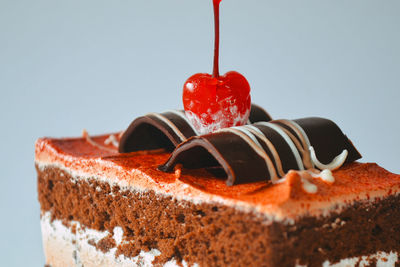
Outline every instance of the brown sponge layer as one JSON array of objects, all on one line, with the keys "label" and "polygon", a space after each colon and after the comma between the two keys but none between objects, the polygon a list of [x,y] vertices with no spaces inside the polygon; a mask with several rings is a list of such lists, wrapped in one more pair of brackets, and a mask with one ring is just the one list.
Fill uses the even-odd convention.
[{"label": "brown sponge layer", "polygon": [[[184,260],[190,264],[197,263],[201,266],[295,266],[296,263],[311,266],[321,266],[324,261],[337,262],[341,259],[373,254],[378,251],[391,252],[400,252],[400,196],[391,196],[374,203],[356,203],[339,214],[318,218],[309,216],[301,218],[293,225],[274,222],[269,223],[261,216],[218,204],[197,204],[187,201],[178,201],[171,197],[156,194],[152,191],[142,192],[123,190],[117,186],[112,187],[107,183],[95,179],[83,180],[74,180],[67,172],[55,167],[48,167],[42,170],[37,167],[39,199],[42,211],[50,211],[54,219],[62,220],[66,226],[70,220],[79,221],[83,226],[96,230],[113,232],[114,227],[119,226],[124,230],[123,241],[129,241],[118,246],[117,253],[130,257],[137,256],[141,250],[147,251],[154,248],[160,250],[162,254],[156,258],[157,263],[164,263],[173,258],[178,262]],[[109,236],[93,245],[104,252],[116,246],[114,240]]]}]

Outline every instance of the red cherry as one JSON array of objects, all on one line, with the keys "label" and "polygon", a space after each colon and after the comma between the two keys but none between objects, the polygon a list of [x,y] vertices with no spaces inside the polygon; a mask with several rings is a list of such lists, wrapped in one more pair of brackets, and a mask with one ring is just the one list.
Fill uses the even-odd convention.
[{"label": "red cherry", "polygon": [[250,112],[251,101],[249,84],[244,76],[237,72],[231,71],[222,76],[219,75],[219,5],[222,0],[213,0],[215,27],[215,36],[214,59],[213,74],[199,73],[192,76],[185,82],[183,90],[183,102],[186,115],[200,134],[208,133],[223,128],[243,125],[247,123]]},{"label": "red cherry", "polygon": [[192,76],[185,82],[183,92],[183,102],[186,115],[200,134],[208,133],[223,128],[243,125],[247,123],[250,112],[251,101],[250,94],[250,87],[245,77],[239,73],[234,71],[230,71],[224,75],[216,78],[209,74],[205,73],[199,73]]}]

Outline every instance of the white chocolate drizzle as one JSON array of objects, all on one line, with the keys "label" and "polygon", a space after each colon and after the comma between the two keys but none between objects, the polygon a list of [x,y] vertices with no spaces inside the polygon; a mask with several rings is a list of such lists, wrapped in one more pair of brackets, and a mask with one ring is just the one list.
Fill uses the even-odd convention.
[{"label": "white chocolate drizzle", "polygon": [[308,178],[304,178],[302,174],[301,176],[302,186],[304,190],[308,193],[313,194],[317,193],[318,189],[318,187],[307,179]]},{"label": "white chocolate drizzle", "polygon": [[[288,172],[288,174],[295,173],[300,176],[300,178],[302,185],[303,190],[308,193],[313,194],[317,193],[318,189],[318,188],[312,181],[313,179],[317,179],[318,178],[327,183],[331,184],[335,182],[335,179],[333,175],[331,170],[326,169],[321,171],[319,171],[315,169],[308,169],[310,170],[296,171],[292,170]],[[279,180],[281,181],[278,182],[282,182],[286,180],[286,176]]]},{"label": "white chocolate drizzle", "polygon": [[344,163],[347,157],[348,153],[348,152],[346,149],[342,151],[342,153],[334,158],[332,162],[328,164],[323,164],[317,159],[315,151],[313,147],[311,146],[308,148],[310,149],[312,162],[314,163],[316,167],[322,170],[325,169],[331,170],[335,170],[341,167]]},{"label": "white chocolate drizzle", "polygon": [[326,182],[333,183],[335,182],[335,179],[333,175],[331,170],[327,169],[323,170],[322,170],[319,176],[322,180]]},{"label": "white chocolate drizzle", "polygon": [[279,178],[276,173],[275,167],[274,167],[273,163],[259,142],[257,140],[257,143],[252,140],[256,139],[249,131],[243,130],[238,130],[236,126],[231,128],[224,128],[216,132],[230,132],[237,135],[247,142],[252,149],[261,157],[265,160],[269,173],[270,173],[271,181],[276,182],[280,179]]},{"label": "white chocolate drizzle", "polygon": [[83,129],[82,134],[82,135],[86,140],[87,142],[96,147],[109,152],[113,152],[113,153],[117,152],[116,150],[102,145],[94,141],[90,136],[86,129]]},{"label": "white chocolate drizzle", "polygon": [[231,127],[231,129],[235,129],[240,131],[247,135],[248,137],[252,139],[252,140],[256,145],[262,149],[263,149],[262,145],[258,142],[257,138],[246,128],[248,127],[239,127],[235,126],[237,127]]},{"label": "white chocolate drizzle", "polygon": [[283,177],[285,174],[283,170],[283,168],[281,160],[277,151],[275,147],[270,140],[268,140],[262,132],[258,128],[253,126],[254,125],[249,125],[245,126],[248,130],[258,138],[264,142],[268,148],[272,155],[274,159],[276,165],[277,171],[280,177]]},{"label": "white chocolate drizzle", "polygon": [[187,140],[187,139],[174,123],[169,120],[169,119],[162,115],[157,113],[149,113],[146,115],[150,115],[155,117],[163,122],[169,126],[180,139],[182,143],[183,142]]},{"label": "white chocolate drizzle", "polygon": [[299,143],[297,139],[293,136],[291,132],[286,129],[282,127],[286,134],[288,134],[293,141],[295,142],[296,146],[299,150],[302,155],[303,161],[303,163],[306,169],[310,169],[314,167],[314,165],[312,161],[311,162],[310,154],[308,150],[308,149],[311,145],[308,137],[303,128],[295,122],[290,120],[279,120],[275,122],[279,122],[285,125],[294,131],[298,137],[301,143]]},{"label": "white chocolate drizzle", "polygon": [[113,146],[118,148],[119,144],[119,143],[115,135],[113,134],[111,134],[104,142],[105,145],[109,145],[112,144]]},{"label": "white chocolate drizzle", "polygon": [[[341,154],[337,156],[328,164],[324,164],[319,161],[307,135],[300,125],[293,121],[289,120],[280,120],[275,122],[259,122],[254,125],[248,125],[222,129],[216,132],[230,132],[239,136],[261,157],[265,160],[270,176],[272,183],[278,183],[285,179],[285,174],[283,170],[281,159],[275,147],[260,129],[255,126],[259,125],[269,127],[280,135],[289,146],[300,170],[296,172],[300,175],[304,190],[308,193],[316,193],[318,190],[317,186],[311,182],[312,178],[319,178],[325,182],[334,184],[335,180],[332,171],[341,167],[344,163],[348,155],[348,151],[344,149]],[[273,162],[260,142],[261,141],[264,143],[273,157]],[[294,134],[286,128],[279,124],[280,123],[293,130]]]},{"label": "white chocolate drizzle", "polygon": [[304,170],[304,166],[300,155],[296,147],[296,146],[290,137],[279,125],[267,122],[259,122],[258,125],[261,125],[266,126],[272,129],[281,135],[285,141],[289,146],[290,147],[295,158],[299,169],[302,170]]}]

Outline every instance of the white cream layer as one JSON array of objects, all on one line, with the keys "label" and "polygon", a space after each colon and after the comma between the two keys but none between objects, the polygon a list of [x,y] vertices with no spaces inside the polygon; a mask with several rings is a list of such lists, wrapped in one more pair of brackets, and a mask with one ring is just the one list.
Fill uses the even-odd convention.
[{"label": "white cream layer", "polygon": [[384,252],[378,252],[372,255],[357,257],[345,259],[342,259],[339,263],[333,264],[332,264],[328,261],[324,262],[322,266],[323,267],[365,267],[370,266],[372,267],[375,262],[376,262],[376,267],[395,267],[395,265],[398,260],[398,253],[396,252],[392,252],[388,253]]},{"label": "white cream layer", "polygon": [[[141,251],[138,256],[131,258],[124,257],[123,255],[116,257],[116,248],[112,248],[106,254],[89,244],[89,241],[96,243],[110,234],[107,230],[102,232],[86,228],[82,228],[79,222],[71,221],[71,227],[67,227],[59,220],[55,220],[51,221],[51,215],[49,211],[41,215],[41,225],[43,240],[43,245],[46,258],[46,263],[54,267],[70,267],[74,266],[81,267],[96,267],[100,266],[115,267],[141,266],[146,267],[153,266],[153,262],[156,257],[161,255],[160,250],[154,249],[147,252]],[[123,236],[123,230],[119,227],[115,227],[113,233],[113,237],[117,245],[124,243]],[[179,266],[174,259],[164,264],[164,267],[175,267]],[[76,233],[71,232],[72,226],[76,227]],[[184,260],[182,263],[184,267],[189,266]],[[198,267],[196,263],[193,267]]]}]

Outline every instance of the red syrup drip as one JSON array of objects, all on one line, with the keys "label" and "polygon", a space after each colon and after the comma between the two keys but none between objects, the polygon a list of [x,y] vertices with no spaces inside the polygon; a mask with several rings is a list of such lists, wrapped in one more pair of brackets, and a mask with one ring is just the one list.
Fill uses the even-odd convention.
[{"label": "red syrup drip", "polygon": [[205,73],[198,73],[193,75],[185,82],[183,90],[183,102],[185,111],[187,116],[197,130],[199,134],[203,134],[215,131],[222,128],[243,125],[247,123],[250,112],[251,101],[250,94],[250,85],[244,76],[239,73],[234,71],[230,71],[220,77],[219,70],[219,43],[220,37],[219,28],[219,8],[221,0],[213,0],[215,30],[213,71],[212,75]]},{"label": "red syrup drip", "polygon": [[214,48],[214,58],[213,73],[213,77],[215,78],[219,78],[219,27],[219,8],[221,0],[213,0],[214,16],[215,33]]}]

